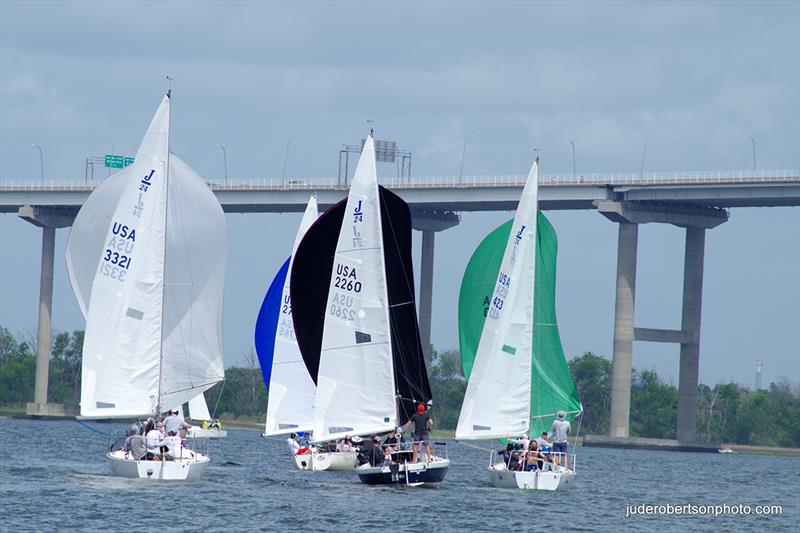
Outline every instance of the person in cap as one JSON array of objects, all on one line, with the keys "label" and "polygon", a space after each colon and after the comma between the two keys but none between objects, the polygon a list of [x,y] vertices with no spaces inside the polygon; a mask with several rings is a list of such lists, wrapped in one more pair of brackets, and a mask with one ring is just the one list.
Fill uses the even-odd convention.
[{"label": "person in cap", "polygon": [[430,414],[426,412],[425,405],[421,403],[417,405],[417,412],[410,417],[408,422],[403,426],[403,430],[413,426],[413,437],[414,443],[412,449],[412,460],[416,462],[418,450],[418,444],[424,446],[426,457],[426,462],[430,462],[431,457],[430,446],[430,438],[429,433],[432,428],[433,423]]},{"label": "person in cap", "polygon": [[170,411],[170,414],[164,420],[164,429],[167,434],[173,432],[183,438],[186,436],[188,428],[191,427],[185,420],[183,416],[178,409],[174,409]]},{"label": "person in cap", "polygon": [[568,469],[568,435],[570,431],[570,423],[565,420],[566,414],[564,411],[558,411],[556,420],[553,421],[550,431],[547,436],[552,438],[552,446],[551,450],[554,454],[554,461],[556,465],[560,465],[560,458],[563,453],[564,460],[564,467]]},{"label": "person in cap", "polygon": [[300,443],[299,443],[297,434],[293,432],[289,436],[286,441],[287,445],[291,455],[296,455],[300,451],[301,447]]},{"label": "person in cap", "polygon": [[337,452],[349,452],[353,450],[354,446],[349,434],[346,434],[342,439],[337,442],[336,449]]}]

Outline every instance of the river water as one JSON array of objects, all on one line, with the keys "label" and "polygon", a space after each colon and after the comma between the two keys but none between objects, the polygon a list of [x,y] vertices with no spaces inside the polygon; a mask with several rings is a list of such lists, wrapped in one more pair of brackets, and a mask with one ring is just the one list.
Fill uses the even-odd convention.
[{"label": "river water", "polygon": [[[258,431],[228,429],[228,439],[209,442],[212,461],[203,480],[189,483],[112,478],[104,454],[108,438],[72,421],[3,420],[0,425],[0,531],[109,531],[136,530],[167,531],[377,531],[386,532],[467,531],[556,531],[728,530],[797,531],[800,508],[800,458],[770,457],[588,448],[578,450],[578,483],[565,493],[493,489],[488,482],[488,453],[448,440],[451,465],[447,479],[439,488],[375,487],[361,484],[354,473],[304,473],[293,468],[283,439],[262,439]],[[626,515],[626,508],[642,504],[742,507],[739,514],[705,515]],[[755,515],[757,505],[782,505],[782,514]],[[88,426],[105,434],[125,426],[92,423]]]}]

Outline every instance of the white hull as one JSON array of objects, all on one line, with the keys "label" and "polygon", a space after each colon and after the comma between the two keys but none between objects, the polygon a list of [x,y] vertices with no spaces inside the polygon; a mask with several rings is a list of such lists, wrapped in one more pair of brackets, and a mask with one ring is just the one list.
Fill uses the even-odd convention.
[{"label": "white hull", "polygon": [[126,457],[125,452],[118,450],[107,454],[114,475],[119,477],[164,480],[184,480],[188,481],[199,480],[204,473],[210,460],[208,456],[195,452],[192,459],[165,461],[134,460]]},{"label": "white hull", "polygon": [[357,459],[355,450],[348,452],[315,452],[294,456],[294,460],[297,467],[302,470],[327,471],[354,471],[357,465]]},{"label": "white hull", "polygon": [[533,470],[535,471],[510,471],[506,469],[504,465],[502,463],[489,468],[491,475],[493,486],[501,488],[508,488],[532,490],[560,491],[569,489],[576,482],[576,474],[570,470],[566,470],[562,472]]},{"label": "white hull", "polygon": [[187,434],[187,438],[210,439],[219,439],[227,437],[227,433],[225,430],[213,429],[205,429],[192,427],[188,430]]}]

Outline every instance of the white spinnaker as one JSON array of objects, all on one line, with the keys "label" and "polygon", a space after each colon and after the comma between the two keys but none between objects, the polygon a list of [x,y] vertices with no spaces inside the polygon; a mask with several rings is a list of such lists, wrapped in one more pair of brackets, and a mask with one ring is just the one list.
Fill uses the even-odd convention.
[{"label": "white spinnaker", "polygon": [[456,439],[486,439],[526,433],[529,428],[530,414],[532,351],[534,315],[534,294],[538,189],[538,159],[532,167],[523,191],[503,258],[467,388],[456,431]]},{"label": "white spinnaker", "polygon": [[291,312],[290,286],[292,262],[300,242],[308,229],[318,217],[318,207],[316,198],[312,196],[309,200],[294,242],[290,263],[283,288],[275,340],[269,388],[269,400],[265,426],[265,435],[275,435],[298,431],[310,431],[313,427],[314,403],[316,387],[305,365],[296,340]]},{"label": "white spinnaker", "polygon": [[366,141],[354,175],[337,244],[327,302],[317,383],[314,419],[314,441],[332,440],[346,434],[359,435],[389,431],[396,426],[396,401],[383,247],[381,214],[376,171],[374,142],[371,134]]},{"label": "white spinnaker", "polygon": [[211,420],[211,416],[203,394],[202,393],[189,400],[188,405],[189,418],[192,420]]},{"label": "white spinnaker", "polygon": [[166,282],[164,298],[164,321],[161,406],[163,411],[177,408],[224,378],[222,338],[222,307],[228,247],[227,227],[223,211],[213,192],[191,168],[176,157],[172,157],[167,223]]},{"label": "white spinnaker", "polygon": [[87,308],[87,322],[83,350],[81,401],[81,415],[85,417],[109,417],[140,416],[153,412],[157,403],[161,338],[164,260],[164,242],[166,211],[166,175],[168,159],[169,125],[169,97],[164,97],[137,152],[135,160],[125,174],[125,183],[117,200],[110,220],[106,221],[105,246],[94,255],[95,267],[91,293],[94,297]]}]

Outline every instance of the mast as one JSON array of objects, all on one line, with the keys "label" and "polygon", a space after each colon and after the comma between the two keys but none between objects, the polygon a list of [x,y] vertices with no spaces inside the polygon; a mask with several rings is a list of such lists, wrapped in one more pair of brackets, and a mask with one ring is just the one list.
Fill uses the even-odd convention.
[{"label": "mast", "polygon": [[165,96],[169,99],[168,114],[168,125],[167,146],[164,174],[165,203],[162,262],[162,288],[161,319],[160,332],[159,355],[159,376],[155,415],[157,419],[161,412],[161,403],[163,383],[164,335],[164,316],[166,305],[166,277],[167,235],[167,221],[169,210],[169,171],[171,124],[171,78],[167,76],[169,87]]}]

